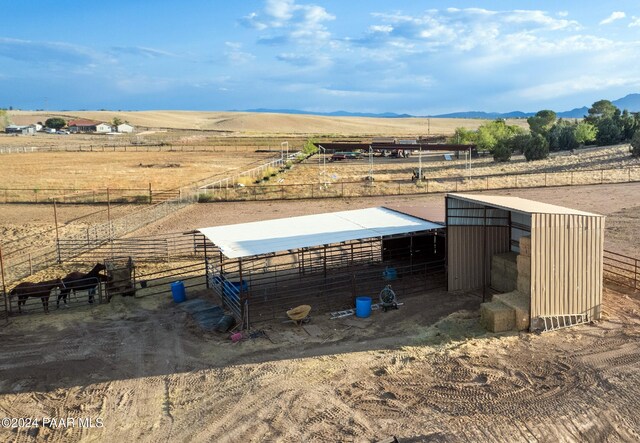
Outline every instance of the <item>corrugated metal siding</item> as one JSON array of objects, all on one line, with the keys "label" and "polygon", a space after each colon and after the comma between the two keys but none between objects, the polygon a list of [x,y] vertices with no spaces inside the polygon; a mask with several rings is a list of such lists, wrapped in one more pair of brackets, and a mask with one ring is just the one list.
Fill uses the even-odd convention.
[{"label": "corrugated metal siding", "polygon": [[486,224],[490,226],[507,226],[509,214],[506,210],[489,207],[486,208],[482,205],[473,203],[463,200],[456,199],[454,196],[447,199],[447,214],[449,226],[482,226],[485,222],[485,210],[486,212]]},{"label": "corrugated metal siding", "polygon": [[531,319],[546,316],[587,313],[593,318],[599,318],[602,300],[603,255],[604,235],[604,217],[597,217],[563,214],[532,214],[531,248],[532,266]]},{"label": "corrugated metal siding", "polygon": [[486,257],[484,261],[485,271],[485,279],[483,283],[483,266],[482,253],[485,247],[484,226],[449,226],[447,231],[448,277],[448,291],[472,290],[479,289],[490,283],[490,268],[492,255],[509,251],[509,227],[486,227]]}]

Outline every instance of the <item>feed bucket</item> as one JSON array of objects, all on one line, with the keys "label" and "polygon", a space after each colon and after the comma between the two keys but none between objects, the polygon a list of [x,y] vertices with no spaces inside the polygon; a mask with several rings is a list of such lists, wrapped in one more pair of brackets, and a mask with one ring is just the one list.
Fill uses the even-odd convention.
[{"label": "feed bucket", "polygon": [[180,303],[185,301],[186,299],[186,293],[184,285],[185,284],[181,281],[178,281],[171,283],[171,288],[173,299],[175,303]]},{"label": "feed bucket", "polygon": [[362,318],[366,318],[370,316],[371,312],[371,305],[372,301],[371,297],[366,297],[362,296],[356,298],[356,317]]},{"label": "feed bucket", "polygon": [[394,268],[390,267],[386,267],[384,271],[383,272],[383,276],[384,280],[390,281],[398,279],[397,278],[397,270]]}]

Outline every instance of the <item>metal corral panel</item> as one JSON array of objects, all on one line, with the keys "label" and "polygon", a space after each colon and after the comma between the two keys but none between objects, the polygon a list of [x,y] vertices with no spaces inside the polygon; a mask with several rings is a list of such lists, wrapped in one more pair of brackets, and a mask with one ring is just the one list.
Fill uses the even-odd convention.
[{"label": "metal corral panel", "polygon": [[[491,257],[495,254],[510,252],[509,238],[510,230],[508,226],[502,227],[490,226],[486,227],[480,226],[449,226],[447,233],[448,279],[448,291],[462,291],[479,289],[490,283],[490,271]],[[483,261],[483,251],[487,252]],[[483,280],[483,266],[485,275]]]},{"label": "metal corral panel", "polygon": [[509,214],[506,210],[488,207],[480,204],[458,199],[449,195],[446,201],[447,221],[447,226],[484,226],[486,221],[486,226],[508,226]]},{"label": "metal corral panel", "polygon": [[592,318],[600,318],[602,298],[604,217],[563,214],[532,214],[531,245],[532,268],[531,279],[531,309],[532,329],[537,318],[541,316],[566,315],[587,313]]}]

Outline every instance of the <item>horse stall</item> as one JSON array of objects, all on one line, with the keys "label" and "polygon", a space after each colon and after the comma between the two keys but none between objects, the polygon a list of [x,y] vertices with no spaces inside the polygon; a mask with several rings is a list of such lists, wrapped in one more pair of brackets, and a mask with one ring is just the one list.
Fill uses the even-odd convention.
[{"label": "horse stall", "polygon": [[247,327],[251,323],[285,317],[286,310],[305,304],[311,305],[314,312],[326,312],[353,308],[356,296],[370,295],[375,301],[383,288],[390,283],[398,297],[417,294],[446,286],[444,269],[445,257],[444,226],[427,220],[385,208],[370,208],[362,210],[348,211],[209,228],[199,230],[208,240],[205,248],[207,284],[217,295],[219,302]]}]

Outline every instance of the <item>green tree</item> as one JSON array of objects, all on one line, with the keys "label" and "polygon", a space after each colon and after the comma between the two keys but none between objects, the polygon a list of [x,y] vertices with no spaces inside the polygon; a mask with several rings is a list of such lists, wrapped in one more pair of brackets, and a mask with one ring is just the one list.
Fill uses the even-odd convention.
[{"label": "green tree", "polygon": [[481,125],[478,129],[476,137],[476,141],[479,150],[493,152],[493,150],[499,141],[510,138],[518,134],[521,134],[525,131],[521,128],[513,125],[508,125],[502,120],[495,120]]},{"label": "green tree", "polygon": [[0,125],[1,129],[5,129],[10,123],[8,114],[6,110],[2,109],[0,109]]},{"label": "green tree", "polygon": [[508,139],[500,139],[493,148],[492,152],[493,158],[495,162],[505,162],[509,161],[512,155],[512,149]]},{"label": "green tree", "polygon": [[635,132],[630,142],[632,155],[635,157],[640,157],[640,129]]},{"label": "green tree", "polygon": [[632,113],[625,109],[622,113],[619,119],[619,126],[621,126],[622,134],[624,140],[631,140],[635,133],[638,128],[638,122]]},{"label": "green tree", "polygon": [[472,144],[477,142],[477,132],[467,129],[463,127],[456,128],[453,136],[449,140],[450,143],[457,144]]},{"label": "green tree", "polygon": [[125,122],[121,119],[117,117],[114,117],[111,122],[112,126],[118,126],[124,123]]},{"label": "green tree", "polygon": [[318,152],[318,148],[315,144],[315,141],[312,139],[308,139],[305,143],[302,149],[302,153],[306,156],[309,156],[314,154]]},{"label": "green tree", "polygon": [[549,148],[551,151],[570,150],[577,148],[579,144],[575,137],[575,125],[564,120],[560,120],[547,132],[546,138],[549,144]]},{"label": "green tree", "polygon": [[607,100],[600,100],[594,103],[593,103],[592,107],[588,109],[588,116],[586,116],[586,119],[591,122],[596,121],[602,118],[612,118],[615,114],[618,109],[611,101]]},{"label": "green tree", "polygon": [[520,133],[522,134],[517,134],[513,136],[508,139],[508,144],[510,148],[512,153],[518,152],[523,153],[526,146],[529,142],[531,137],[531,133]]},{"label": "green tree", "polygon": [[538,134],[532,134],[532,135],[524,150],[524,155],[527,161],[539,160],[547,158],[549,154],[549,145],[546,139],[542,135]]},{"label": "green tree", "polygon": [[66,126],[66,121],[62,118],[57,117],[53,117],[48,119],[45,121],[45,126],[49,128],[52,128],[58,130]]},{"label": "green tree", "polygon": [[529,125],[531,133],[546,135],[549,131],[554,125],[557,119],[557,115],[554,111],[550,110],[541,110],[535,114],[535,116],[527,118],[527,121]]},{"label": "green tree", "polygon": [[584,145],[588,143],[592,142],[596,140],[597,132],[597,128],[592,124],[586,121],[581,121],[575,126],[574,130],[574,134],[576,142],[580,145]]},{"label": "green tree", "polygon": [[597,130],[596,141],[599,146],[610,145],[618,143],[623,140],[623,133],[620,127],[616,122],[613,117],[603,117],[605,118],[600,118],[597,124]]}]

